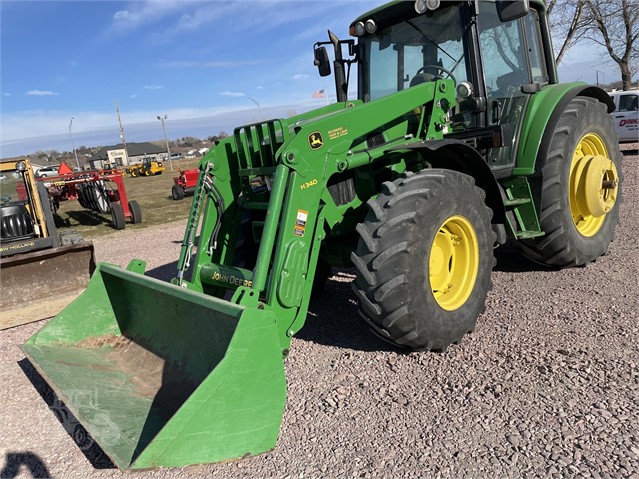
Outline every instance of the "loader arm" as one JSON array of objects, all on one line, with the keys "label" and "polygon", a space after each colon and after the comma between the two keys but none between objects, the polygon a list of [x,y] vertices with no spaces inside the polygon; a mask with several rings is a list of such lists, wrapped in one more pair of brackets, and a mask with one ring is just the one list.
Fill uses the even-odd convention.
[{"label": "loader arm", "polygon": [[[442,138],[448,119],[448,110],[454,106],[454,87],[451,81],[441,80],[424,84],[369,103],[355,101],[332,105],[314,112],[287,120],[277,120],[238,128],[233,137],[217,146],[200,164],[200,175],[179,264],[183,271],[195,238],[195,227],[202,217],[200,234],[191,279],[187,282],[182,275],[177,282],[191,289],[220,297],[229,289],[234,290],[231,301],[244,306],[272,311],[277,319],[281,349],[286,356],[291,338],[304,325],[321,242],[347,215],[360,207],[377,192],[363,188],[355,188],[349,200],[336,202],[328,187],[330,177],[353,170],[364,169],[383,159],[386,168],[399,175],[407,168],[402,154],[388,151],[395,146]],[[250,271],[232,266],[242,213],[249,209],[266,211],[259,239],[260,245],[254,269]],[[270,191],[256,194],[254,179],[263,177],[270,183]],[[370,145],[370,135],[377,137],[376,144]]]}]

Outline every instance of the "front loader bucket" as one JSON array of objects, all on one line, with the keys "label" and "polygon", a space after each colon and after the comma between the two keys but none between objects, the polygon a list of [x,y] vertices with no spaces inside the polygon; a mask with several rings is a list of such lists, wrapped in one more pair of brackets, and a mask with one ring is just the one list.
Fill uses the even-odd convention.
[{"label": "front loader bucket", "polygon": [[23,345],[22,350],[59,397],[120,469],[137,469],[217,462],[259,454],[275,447],[285,403],[286,387],[281,351],[273,312],[244,307],[153,279],[112,265],[100,264],[84,293]]},{"label": "front loader bucket", "polygon": [[0,282],[2,289],[0,300],[0,330],[55,316],[84,290],[95,267],[94,248],[90,241],[76,244],[49,248],[0,258]]}]

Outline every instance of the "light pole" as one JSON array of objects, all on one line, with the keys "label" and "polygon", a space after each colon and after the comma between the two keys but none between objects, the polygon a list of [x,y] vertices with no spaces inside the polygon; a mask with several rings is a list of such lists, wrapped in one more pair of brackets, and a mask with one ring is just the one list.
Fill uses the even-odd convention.
[{"label": "light pole", "polygon": [[157,119],[161,121],[162,123],[163,130],[167,151],[171,171],[173,172],[173,169],[171,156],[169,147],[169,143],[167,138],[165,126],[165,120],[169,118],[166,114],[162,117],[158,115]]},{"label": "light pole", "polygon": [[75,158],[78,171],[80,170],[80,167],[76,149],[75,146],[73,137],[72,132],[72,124],[74,117],[71,117],[71,119],[69,125],[69,131],[72,143],[74,156]]},{"label": "light pole", "polygon": [[597,86],[599,86],[599,75],[601,72],[603,79],[603,83],[602,87],[605,88],[606,83],[605,82],[605,72],[597,70],[596,71],[596,78]]},{"label": "light pole", "polygon": [[247,96],[247,99],[251,100],[257,107],[258,108],[259,116],[259,120],[261,123],[262,119],[262,116],[260,103],[253,98],[249,96]]}]

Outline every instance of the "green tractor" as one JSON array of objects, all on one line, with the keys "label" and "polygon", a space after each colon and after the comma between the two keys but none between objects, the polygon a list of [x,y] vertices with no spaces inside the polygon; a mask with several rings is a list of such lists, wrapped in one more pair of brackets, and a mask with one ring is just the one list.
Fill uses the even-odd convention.
[{"label": "green tractor", "polygon": [[[239,127],[203,158],[175,278],[171,284],[144,277],[144,261],[133,260],[126,269],[100,263],[85,293],[28,341],[22,348],[49,384],[119,468],[134,469],[224,461],[262,453],[275,447],[286,399],[284,366],[292,338],[304,325],[312,290],[328,279],[331,266],[355,266],[357,277],[353,283],[361,317],[377,335],[403,349],[443,351],[474,329],[492,283],[493,249],[509,239],[520,240],[523,253],[534,261],[552,267],[583,266],[606,253],[618,221],[621,190],[620,152],[609,115],[614,105],[604,90],[581,83],[558,84],[543,1],[456,1],[420,0],[392,2],[362,15],[349,26],[353,39],[340,40],[330,32],[328,41],[315,44],[314,59],[321,76],[334,75],[338,102],[288,119],[276,119]],[[357,64],[357,98],[348,98],[351,65]]]}]

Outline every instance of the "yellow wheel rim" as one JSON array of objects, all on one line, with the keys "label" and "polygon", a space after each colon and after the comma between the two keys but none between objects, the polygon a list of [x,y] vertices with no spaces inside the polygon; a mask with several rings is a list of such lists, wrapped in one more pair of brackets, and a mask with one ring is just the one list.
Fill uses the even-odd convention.
[{"label": "yellow wheel rim", "polygon": [[469,220],[461,216],[452,216],[441,225],[431,247],[429,262],[429,276],[432,293],[440,307],[446,310],[451,311],[458,309],[465,303],[471,294],[475,284],[479,267],[479,250],[477,236],[473,227]]},{"label": "yellow wheel rim", "polygon": [[618,175],[614,162],[610,160],[606,147],[602,139],[594,133],[588,133],[579,141],[571,162],[569,184],[569,203],[574,224],[579,233],[586,237],[594,236],[600,229],[608,212],[614,207],[617,198],[618,182]]}]

